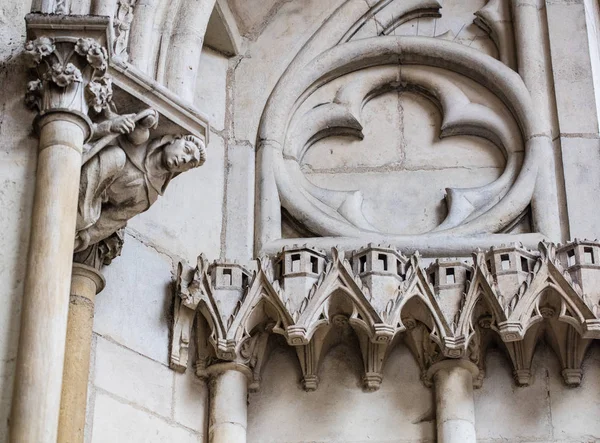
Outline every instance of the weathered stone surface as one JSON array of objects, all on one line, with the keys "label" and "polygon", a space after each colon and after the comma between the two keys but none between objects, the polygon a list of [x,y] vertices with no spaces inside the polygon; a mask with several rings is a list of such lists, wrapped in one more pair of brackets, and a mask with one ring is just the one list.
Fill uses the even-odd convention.
[{"label": "weathered stone surface", "polygon": [[174,420],[183,425],[198,432],[202,435],[206,435],[207,420],[208,414],[208,389],[205,382],[197,378],[194,373],[190,372],[184,374],[175,373],[174,400]]},{"label": "weathered stone surface", "polygon": [[[32,8],[54,19],[78,20],[63,14],[114,15],[114,111],[126,116],[150,107],[161,113],[159,128],[135,132],[132,150],[141,153],[156,136],[193,133],[201,139],[212,125],[205,166],[176,178],[151,208],[147,173],[136,174],[137,186],[122,193],[140,199],[127,228],[123,253],[104,269],[108,287],[97,296],[86,442],[308,443],[509,442],[579,443],[598,440],[598,350],[593,341],[600,337],[600,244],[574,238],[600,238],[597,206],[599,157],[597,57],[599,10],[596,0],[311,0],[303,1],[181,0],[169,2],[150,0],[34,0]],[[31,6],[9,0],[0,6],[0,176],[0,284],[4,309],[0,311],[0,441],[8,440],[7,419],[10,410],[35,175],[36,142],[20,92],[26,89],[23,18]],[[435,377],[430,368],[469,360],[480,376]],[[229,42],[226,56],[201,45],[210,14],[214,41]],[[92,115],[94,124],[111,126],[113,117]],[[35,305],[40,317],[50,312],[46,303]],[[113,205],[108,193],[93,196]]]},{"label": "weathered stone surface", "polygon": [[129,402],[167,418],[171,417],[174,383],[174,374],[164,365],[100,337],[97,338],[94,375],[94,383],[95,387],[108,392]]},{"label": "weathered stone surface", "polygon": [[573,238],[598,238],[600,231],[600,225],[596,216],[598,209],[596,199],[588,199],[587,194],[580,192],[582,188],[588,189],[595,194],[600,188],[600,181],[596,172],[600,166],[600,138],[594,138],[562,137],[561,142],[563,153],[563,161],[567,199],[567,205],[570,233]]},{"label": "weathered stone surface", "polygon": [[[306,441],[341,442],[367,442],[428,441],[434,438],[435,429],[432,394],[419,383],[419,372],[406,349],[397,349],[390,357],[385,376],[387,381],[378,392],[366,394],[360,390],[360,357],[355,350],[342,346],[333,349],[323,362],[322,377],[318,391],[310,393],[302,393],[298,391],[297,383],[301,375],[293,354],[281,351],[276,351],[265,369],[263,387],[260,392],[250,396],[248,441],[271,443]],[[275,397],[293,399],[289,408],[272,408],[272,402]],[[265,435],[261,431],[266,424],[274,421],[288,424],[277,428]],[[370,424],[375,422],[379,424],[375,427]],[[390,413],[381,414],[382,409]],[[338,426],[342,421],[346,426]]]},{"label": "weathered stone surface", "polygon": [[91,443],[106,443],[118,441],[126,441],[134,443],[163,443],[175,441],[185,443],[198,443],[199,436],[188,429],[167,421],[147,411],[119,401],[105,394],[97,394],[94,409],[94,432]]},{"label": "weathered stone surface", "polygon": [[170,258],[145,245],[132,237],[127,236],[122,256],[114,263],[120,266],[111,266],[106,269],[107,288],[97,296],[94,332],[159,362],[167,364],[169,325],[165,310],[170,303],[170,283],[172,262]]},{"label": "weathered stone surface", "polygon": [[206,47],[201,54],[198,76],[195,93],[194,100],[200,111],[204,112],[208,117],[212,127],[218,131],[222,131],[225,125],[226,103],[227,74],[229,66],[229,60],[221,54]]},{"label": "weathered stone surface", "polygon": [[[589,134],[598,132],[598,118],[595,100],[589,100],[595,96],[591,62],[589,49],[585,8],[582,1],[573,2],[569,1],[562,2],[549,2],[547,6],[548,25],[551,30],[550,37],[550,44],[559,121],[561,133],[582,133]],[[564,35],[569,35],[568,39],[563,38]]]},{"label": "weathered stone surface", "polygon": [[233,259],[246,260],[253,255],[254,208],[253,189],[255,178],[255,168],[254,147],[250,144],[228,144],[227,149],[227,173],[226,177],[227,193],[225,236],[224,255]]},{"label": "weathered stone surface", "polygon": [[[474,392],[477,434],[478,438],[484,441],[502,438],[512,440],[522,439],[537,440],[550,440],[552,436],[552,426],[549,419],[550,407],[550,401],[547,395],[547,375],[542,365],[546,365],[548,361],[541,362],[542,357],[538,355],[536,368],[531,385],[527,387],[519,387],[515,386],[511,368],[502,352],[496,351],[489,354],[486,360],[486,380],[481,388]],[[500,398],[504,399],[511,398],[510,402],[496,400]],[[549,358],[554,358],[546,353],[544,355]],[[489,384],[487,380],[495,380]],[[509,427],[504,424],[511,423]]]},{"label": "weathered stone surface", "polygon": [[[194,262],[199,247],[204,249],[211,258],[218,258],[221,242],[224,169],[224,140],[213,132],[207,151],[207,161],[203,167],[189,172],[174,180],[166,192],[167,198],[158,200],[148,211],[133,219],[129,226],[151,245],[155,245],[161,250]],[[179,210],[183,207],[187,207],[188,214],[183,218]]]}]

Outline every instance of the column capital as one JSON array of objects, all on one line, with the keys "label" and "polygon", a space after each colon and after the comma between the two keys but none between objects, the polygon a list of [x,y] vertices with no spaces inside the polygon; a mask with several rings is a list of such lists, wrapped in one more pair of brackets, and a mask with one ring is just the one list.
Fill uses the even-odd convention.
[{"label": "column capital", "polygon": [[107,73],[109,64],[109,54],[107,48],[110,20],[106,17],[82,17],[29,14],[26,17],[28,41],[25,45],[25,55],[29,61],[33,79],[28,82],[25,100],[26,104],[38,113],[34,125],[38,131],[49,120],[64,118],[65,114],[74,116],[77,123],[81,125],[87,142],[93,133],[93,124],[89,116],[90,108],[97,113],[108,108],[112,95],[112,86],[110,77]]},{"label": "column capital", "polygon": [[219,362],[210,365],[204,369],[197,368],[197,375],[203,378],[213,379],[218,376],[226,372],[231,371],[235,371],[239,372],[247,377],[249,384],[253,381],[253,372],[251,368],[245,364],[237,362]]},{"label": "column capital", "polygon": [[104,277],[101,272],[93,267],[83,264],[74,262],[73,265],[72,275],[72,279],[78,276],[86,278],[90,280],[94,283],[96,290],[96,294],[100,293],[104,289],[106,282]]},{"label": "column capital", "polygon": [[478,366],[474,363],[468,360],[464,359],[446,359],[432,364],[427,371],[426,378],[431,381],[439,371],[448,371],[453,369],[460,368],[464,369],[470,372],[473,379],[473,383],[477,383],[477,381],[480,371]]}]

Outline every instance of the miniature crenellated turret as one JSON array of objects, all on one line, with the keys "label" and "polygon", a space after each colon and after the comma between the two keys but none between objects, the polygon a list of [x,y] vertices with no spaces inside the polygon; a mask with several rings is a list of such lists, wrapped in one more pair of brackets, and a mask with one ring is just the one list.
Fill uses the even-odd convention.
[{"label": "miniature crenellated turret", "polygon": [[514,244],[509,246],[493,247],[486,253],[486,264],[496,283],[502,296],[508,301],[512,299],[517,292],[520,286],[526,281],[528,276],[533,270],[537,258],[536,254],[526,249],[522,245]]},{"label": "miniature crenellated turret", "polygon": [[219,314],[224,325],[228,325],[230,319],[234,313],[237,306],[243,298],[250,282],[251,276],[248,270],[239,264],[220,261],[216,261],[211,265],[209,273],[211,277],[214,298],[217,305]]},{"label": "miniature crenellated turret", "polygon": [[454,260],[437,260],[425,270],[434,288],[438,304],[444,315],[448,324],[453,324],[456,315],[459,311],[465,295],[467,281],[471,280],[473,273],[472,267],[460,261]]},{"label": "miniature crenellated turret", "polygon": [[275,261],[275,277],[279,282],[285,294],[289,308],[293,312],[298,310],[302,302],[307,296],[325,269],[326,257],[324,252],[304,246],[295,246],[284,248]]},{"label": "miniature crenellated turret", "polygon": [[578,284],[594,305],[598,305],[600,298],[600,245],[596,242],[577,239],[557,248],[557,255],[560,263],[570,276],[574,283]]},{"label": "miniature crenellated turret", "polygon": [[405,256],[391,247],[374,246],[372,243],[366,247],[355,251],[352,255],[352,269],[355,275],[359,276],[371,295],[371,302],[377,312],[382,312],[388,302],[396,297],[399,286],[404,279],[406,264],[408,260]]}]

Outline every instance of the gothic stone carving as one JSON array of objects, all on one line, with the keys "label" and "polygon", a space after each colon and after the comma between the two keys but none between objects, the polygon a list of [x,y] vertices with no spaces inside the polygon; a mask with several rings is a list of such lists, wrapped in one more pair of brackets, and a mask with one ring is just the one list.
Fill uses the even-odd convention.
[{"label": "gothic stone carving", "polygon": [[[107,28],[109,21],[102,17],[90,17],[84,24],[75,17],[31,14],[27,16],[29,33],[34,38],[25,45],[25,53],[34,69],[35,77],[27,86],[26,103],[38,112],[38,117],[53,111],[68,112],[79,116],[88,128],[87,143],[84,147],[81,175],[75,245],[75,251],[83,262],[97,264],[110,261],[117,253],[113,251],[113,240],[103,244],[110,251],[99,258],[99,248],[88,249],[124,228],[129,219],[148,209],[165,190],[171,180],[181,173],[202,165],[206,158],[205,141],[198,136],[183,131],[194,126],[190,124],[180,125],[178,121],[191,121],[190,112],[178,106],[178,100],[169,97],[169,106],[164,106],[165,100],[160,87],[145,87],[142,99],[160,106],[155,109],[138,109],[144,104],[136,94],[136,88],[143,84],[143,79],[124,75],[111,65],[109,48],[112,44]],[[120,90],[118,98],[113,89],[113,78],[110,72],[118,74]],[[120,107],[134,111],[119,116]],[[134,4],[121,2],[119,11]],[[122,236],[116,235],[117,243],[122,242]],[[164,112],[168,117],[159,118]]]},{"label": "gothic stone carving", "polygon": [[408,346],[421,368],[424,382],[430,386],[428,371],[432,364],[445,359],[467,359],[479,366],[481,374],[475,385],[482,383],[486,349],[494,342],[503,347],[513,364],[516,382],[527,385],[535,345],[544,337],[560,357],[566,384],[575,385],[581,381],[581,363],[591,340],[600,338],[600,285],[600,242],[576,241],[563,245],[541,243],[537,252],[515,245],[474,252],[472,263],[440,259],[424,268],[418,254],[406,257],[393,248],[370,245],[351,254],[349,259],[335,247],[328,256],[321,251],[301,246],[289,247],[274,256],[256,261],[254,272],[238,264],[219,261],[209,265],[202,256],[194,270],[181,265],[177,280],[170,366],[182,372],[187,367],[189,342],[194,328],[198,341],[197,372],[201,374],[216,362],[230,361],[245,364],[253,371],[253,387],[257,389],[261,370],[268,355],[267,335],[278,335],[297,350],[306,391],[317,389],[320,362],[332,346],[348,339],[359,346],[364,362],[363,384],[366,390],[377,390],[383,379],[383,366],[391,348],[401,341]]},{"label": "gothic stone carving", "polygon": [[158,120],[158,112],[150,110],[134,115],[117,116],[96,126],[95,137],[100,140],[87,146],[81,177],[75,249],[76,253],[108,237],[118,230],[124,228],[128,220],[138,214],[145,211],[163,194],[171,179],[184,172],[203,164],[206,158],[206,150],[203,141],[192,135],[167,135],[150,139],[149,129],[156,127]]}]

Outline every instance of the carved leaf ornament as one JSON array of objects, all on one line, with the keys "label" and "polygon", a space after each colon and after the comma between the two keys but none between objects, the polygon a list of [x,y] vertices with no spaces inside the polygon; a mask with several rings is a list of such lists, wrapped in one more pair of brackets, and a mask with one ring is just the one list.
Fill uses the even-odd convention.
[{"label": "carved leaf ornament", "polygon": [[[306,247],[287,248],[279,254],[261,259],[254,274],[237,264],[220,261],[209,266],[202,257],[196,270],[180,268],[176,286],[171,366],[184,371],[193,324],[203,324],[204,335],[197,332],[201,374],[216,362],[248,363],[249,339],[261,334],[278,335],[297,350],[303,372],[305,389],[312,390],[318,386],[318,367],[330,347],[347,340],[359,344],[364,364],[364,389],[373,390],[380,386],[385,359],[400,337],[413,353],[425,376],[430,365],[444,359],[470,359],[483,370],[486,348],[492,342],[501,343],[514,365],[516,381],[526,385],[536,343],[544,337],[560,356],[567,383],[576,384],[585,351],[591,340],[600,338],[600,321],[598,317],[600,265],[600,242],[577,241],[564,245],[540,244],[538,251],[530,251],[517,244],[473,253],[473,263],[439,260],[424,268],[417,253],[408,259],[392,248],[371,245],[352,253],[350,260],[335,247],[320,270],[316,264],[322,252]],[[299,267],[273,269],[273,264],[284,261],[290,256]],[[253,364],[264,368],[266,355],[252,355]],[[392,266],[389,257],[397,257],[397,266]],[[256,384],[261,374],[255,373]],[[224,283],[219,276],[228,276]]]}]

